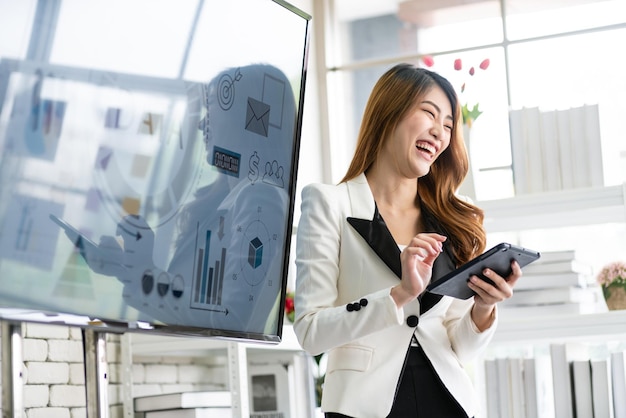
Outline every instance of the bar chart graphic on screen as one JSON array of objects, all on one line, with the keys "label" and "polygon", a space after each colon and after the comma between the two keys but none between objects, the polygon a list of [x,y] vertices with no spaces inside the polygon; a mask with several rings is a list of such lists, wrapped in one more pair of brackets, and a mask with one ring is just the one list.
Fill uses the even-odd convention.
[{"label": "bar chart graphic on screen", "polygon": [[210,251],[211,231],[207,229],[206,233],[205,248],[201,248],[197,250],[196,265],[196,274],[193,292],[193,303],[195,306],[202,305],[221,305],[221,299],[224,281],[224,270],[226,263],[226,248],[221,249],[220,257],[211,265],[209,259]]}]

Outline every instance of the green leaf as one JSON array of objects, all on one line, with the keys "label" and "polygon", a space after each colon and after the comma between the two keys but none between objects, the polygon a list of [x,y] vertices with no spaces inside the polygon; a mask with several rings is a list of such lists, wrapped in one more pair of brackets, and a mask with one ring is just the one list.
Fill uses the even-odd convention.
[{"label": "green leaf", "polygon": [[483,112],[479,110],[479,103],[475,104],[471,110],[469,108],[467,104],[462,105],[462,111],[463,123],[469,125],[467,126],[471,126],[472,122],[476,120]]}]

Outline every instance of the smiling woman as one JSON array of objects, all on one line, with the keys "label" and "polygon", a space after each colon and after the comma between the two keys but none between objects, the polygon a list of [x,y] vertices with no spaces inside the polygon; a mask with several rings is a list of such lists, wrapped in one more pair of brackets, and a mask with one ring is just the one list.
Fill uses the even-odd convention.
[{"label": "smiling woman", "polygon": [[469,285],[476,295],[473,299],[461,300],[425,292],[426,286],[483,251],[486,242],[481,209],[456,196],[456,190],[467,171],[467,157],[460,132],[462,111],[450,82],[438,74],[409,64],[399,64],[386,71],[376,83],[367,102],[354,156],[343,180],[337,185],[311,184],[304,187],[302,194],[302,211],[297,235],[295,309],[294,330],[302,347],[313,355],[327,354],[328,362],[322,394],[322,407],[327,417],[390,418],[412,416],[468,417],[477,415],[478,402],[470,379],[461,365],[481,352],[494,335],[497,319],[495,304],[512,296],[512,287],[522,274],[516,263],[506,279],[492,272],[486,273],[491,280]]}]

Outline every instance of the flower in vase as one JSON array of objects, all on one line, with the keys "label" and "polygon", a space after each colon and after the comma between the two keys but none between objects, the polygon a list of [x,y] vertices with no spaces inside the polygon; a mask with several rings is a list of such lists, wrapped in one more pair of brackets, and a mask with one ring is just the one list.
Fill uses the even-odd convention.
[{"label": "flower in vase", "polygon": [[602,268],[596,277],[597,283],[601,286],[603,294],[610,310],[617,309],[626,309],[626,262],[617,261],[609,264]]},{"label": "flower in vase", "polygon": [[[479,104],[478,102],[471,105],[466,102],[461,105],[463,123],[470,128],[475,120],[483,113],[479,108]],[[461,57],[454,60],[453,67],[455,71],[462,71],[464,67]],[[434,59],[430,56],[425,56],[421,58],[426,67],[432,67],[434,64]],[[487,58],[480,62],[478,69],[483,71],[488,69],[491,61]],[[476,66],[470,66],[467,72],[470,77],[474,77],[477,73]],[[459,98],[462,102],[463,94],[466,90],[467,82],[463,82],[460,88]]]},{"label": "flower in vase", "polygon": [[596,279],[598,283],[603,287],[607,287],[612,284],[620,284],[626,286],[626,262],[614,262],[607,265],[599,272]]}]

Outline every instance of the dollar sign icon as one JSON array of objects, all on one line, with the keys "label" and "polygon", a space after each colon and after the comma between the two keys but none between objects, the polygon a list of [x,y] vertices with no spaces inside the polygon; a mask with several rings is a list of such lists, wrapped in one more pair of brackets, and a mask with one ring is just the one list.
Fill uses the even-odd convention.
[{"label": "dollar sign icon", "polygon": [[253,183],[258,179],[259,175],[259,163],[260,159],[256,151],[255,151],[249,160],[249,166],[248,179]]}]

